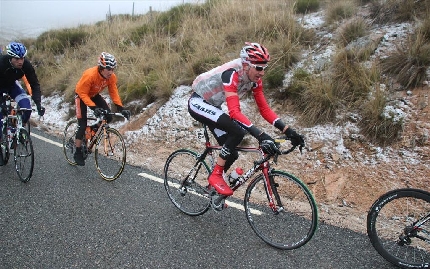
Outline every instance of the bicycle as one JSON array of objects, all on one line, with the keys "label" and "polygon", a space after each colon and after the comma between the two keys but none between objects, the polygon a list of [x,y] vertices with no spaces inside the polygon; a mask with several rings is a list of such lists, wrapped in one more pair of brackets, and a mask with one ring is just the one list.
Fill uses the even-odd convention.
[{"label": "bicycle", "polygon": [[7,94],[3,92],[1,105],[3,117],[1,120],[3,124],[2,133],[2,138],[0,144],[1,156],[5,165],[7,164],[11,153],[13,151],[15,165],[15,169],[21,181],[27,183],[31,178],[34,167],[34,151],[32,141],[28,132],[22,121],[22,115],[24,111],[33,110],[30,108],[20,108],[16,103],[12,104],[12,98]]},{"label": "bicycle", "polygon": [[367,217],[367,233],[373,246],[382,257],[391,263],[401,268],[430,268],[430,193],[422,190],[409,188],[403,188],[390,191],[382,195],[374,202],[369,211]]},{"label": "bicycle", "polygon": [[[260,147],[245,147],[239,146],[235,149],[242,152],[255,152],[260,154],[261,159],[255,161],[251,168],[230,185],[234,192],[242,186],[256,174],[247,187],[243,201],[246,217],[255,234],[270,246],[280,249],[289,250],[299,248],[308,242],[317,230],[318,218],[317,204],[311,192],[303,182],[295,176],[289,173],[271,168],[270,159],[276,164],[278,155],[265,155]],[[220,211],[226,208],[225,196],[219,194],[209,185],[207,180],[215,163],[214,151],[220,150],[221,146],[211,145],[207,128],[205,125],[203,131],[205,142],[205,150],[200,154],[188,149],[179,149],[175,151],[167,158],[164,168],[164,186],[170,200],[181,212],[191,216],[202,215],[211,208],[216,211]],[[288,154],[297,147],[292,147],[281,154]]]},{"label": "bicycle", "polygon": [[[105,112],[99,117],[89,117],[87,121],[96,123],[86,127],[86,132],[82,142],[82,150],[85,160],[94,151],[96,169],[100,175],[104,180],[111,181],[115,180],[121,175],[126,163],[126,149],[124,140],[119,131],[109,126],[107,122],[106,115],[125,117],[120,113]],[[75,146],[75,138],[78,128],[78,123],[77,118],[69,122],[64,129],[63,142],[63,150],[65,157],[69,164],[76,165],[73,156],[76,149]],[[93,128],[96,124],[100,126],[97,129]]]}]

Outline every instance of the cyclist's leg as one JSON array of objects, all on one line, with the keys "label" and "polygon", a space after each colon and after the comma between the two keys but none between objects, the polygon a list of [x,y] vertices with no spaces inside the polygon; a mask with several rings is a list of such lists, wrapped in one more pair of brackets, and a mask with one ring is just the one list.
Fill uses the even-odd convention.
[{"label": "cyclist's leg", "polygon": [[85,162],[82,150],[82,141],[85,134],[85,129],[87,125],[87,107],[84,102],[80,99],[78,95],[76,95],[75,98],[76,114],[78,122],[78,130],[75,137],[75,142],[76,150],[74,154],[74,159],[77,164],[81,166],[85,165]]},{"label": "cyclist's leg", "polygon": [[188,109],[191,116],[198,121],[203,123],[209,126],[209,128],[217,139],[222,136],[226,137],[225,142],[217,160],[216,164],[208,180],[210,185],[214,187],[218,193],[228,196],[234,193],[224,180],[223,175],[224,169],[226,162],[230,157],[235,148],[242,140],[246,132],[223,111],[221,109],[207,103],[200,96],[193,95],[189,100]]},{"label": "cyclist's leg", "polygon": [[[31,108],[31,102],[29,97],[25,91],[21,86],[18,81],[16,81],[13,87],[10,89],[9,94],[11,98],[15,100],[20,108],[32,109]],[[22,117],[23,125],[27,123],[30,118],[31,114],[31,110],[26,110],[28,111],[23,111]]]}]

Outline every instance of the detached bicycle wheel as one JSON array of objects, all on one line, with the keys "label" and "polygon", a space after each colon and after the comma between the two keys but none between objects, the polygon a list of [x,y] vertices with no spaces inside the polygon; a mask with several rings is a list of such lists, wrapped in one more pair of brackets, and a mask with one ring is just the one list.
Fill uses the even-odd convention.
[{"label": "detached bicycle wheel", "polygon": [[277,210],[272,209],[269,205],[269,201],[264,182],[264,178],[262,174],[257,176],[249,185],[246,191],[244,201],[246,216],[250,225],[256,234],[266,243],[276,248],[287,250],[295,249],[300,247],[307,243],[312,237],[317,229],[318,219],[318,212],[316,203],[313,196],[305,184],[294,176],[285,172],[279,171],[273,171],[270,173],[271,187]]},{"label": "detached bicycle wheel", "polygon": [[164,185],[169,198],[178,209],[187,215],[194,216],[200,215],[206,212],[210,207],[210,199],[207,190],[208,182],[207,180],[210,173],[209,167],[204,162],[198,161],[197,162],[198,156],[195,152],[185,149],[181,149],[172,153],[167,159],[164,168]]},{"label": "detached bicycle wheel", "polygon": [[28,182],[31,178],[33,172],[34,164],[34,152],[32,142],[30,136],[25,128],[21,128],[18,135],[14,139],[13,146],[14,144],[14,158],[16,171],[19,177],[22,182]]},{"label": "detached bicycle wheel", "polygon": [[95,147],[95,161],[97,170],[101,176],[104,180],[111,181],[117,179],[121,174],[125,166],[126,162],[126,149],[124,140],[122,136],[116,129],[112,128],[108,128],[101,131],[96,143]]},{"label": "detached bicycle wheel", "polygon": [[371,207],[367,217],[367,233],[372,244],[377,251],[384,259],[401,268],[428,268],[430,263],[430,193],[428,192],[416,189],[397,189],[389,192],[381,196]]},{"label": "detached bicycle wheel", "polygon": [[64,130],[63,139],[63,152],[68,163],[72,165],[76,165],[76,163],[74,160],[74,154],[76,149],[75,146],[75,137],[78,127],[78,123],[76,119],[71,121],[66,125],[66,126]]}]

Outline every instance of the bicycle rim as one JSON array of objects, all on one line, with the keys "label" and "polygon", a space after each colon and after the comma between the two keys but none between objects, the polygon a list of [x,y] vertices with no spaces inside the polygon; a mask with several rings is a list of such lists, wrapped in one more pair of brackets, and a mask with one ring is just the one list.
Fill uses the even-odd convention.
[{"label": "bicycle rim", "polygon": [[15,168],[18,175],[21,181],[25,182],[29,181],[32,175],[34,166],[34,152],[33,148],[32,141],[26,129],[25,128],[21,128],[18,136],[14,138],[15,140],[13,144],[15,145],[14,150],[14,154]]},{"label": "bicycle rim", "polygon": [[279,201],[276,202],[278,206],[282,206],[284,209],[276,214],[269,205],[268,197],[265,190],[264,178],[262,174],[256,177],[249,185],[246,191],[244,201],[246,216],[250,225],[256,234],[264,241],[268,244],[274,247],[287,250],[299,248],[308,242],[312,237],[317,229],[318,219],[318,215],[317,206],[313,196],[305,184],[295,177],[287,173],[274,170],[271,174],[275,183],[273,188],[274,198],[276,193],[279,194]]},{"label": "bicycle rim", "polygon": [[[412,231],[408,237],[405,233],[420,219],[430,213],[430,193],[414,189],[399,189],[387,193],[380,197],[372,206],[367,217],[367,233],[372,244],[379,254],[388,261],[402,268],[428,268],[430,261],[430,223],[427,222]],[[417,238],[422,236],[422,239]]]},{"label": "bicycle rim", "polygon": [[72,165],[76,165],[76,162],[74,161],[75,145],[75,136],[78,128],[78,124],[77,120],[71,120],[66,126],[64,130],[63,139],[63,152],[68,163]]},{"label": "bicycle rim", "polygon": [[164,179],[164,186],[169,198],[178,209],[184,213],[191,216],[196,216],[204,213],[210,208],[210,199],[207,190],[208,181],[207,181],[210,171],[205,162],[197,162],[197,154],[189,150],[182,149],[174,152],[169,156],[165,164],[164,169],[165,176]]},{"label": "bicycle rim", "polygon": [[105,132],[101,131],[97,141],[95,151],[95,161],[97,170],[102,178],[105,180],[110,181],[117,179],[121,174],[125,166],[126,160],[126,150],[125,143],[121,134],[115,129],[111,128],[107,128]]}]

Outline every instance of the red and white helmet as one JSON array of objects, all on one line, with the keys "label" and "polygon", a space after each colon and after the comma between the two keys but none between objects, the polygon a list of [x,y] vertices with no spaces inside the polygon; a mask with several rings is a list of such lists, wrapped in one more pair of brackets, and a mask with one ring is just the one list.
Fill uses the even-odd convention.
[{"label": "red and white helmet", "polygon": [[240,58],[243,60],[241,61],[247,63],[260,64],[265,64],[270,61],[270,56],[267,49],[263,46],[258,43],[255,43],[245,42],[245,46],[241,49],[240,54]]}]

